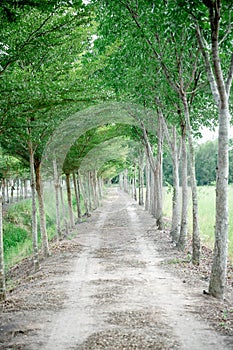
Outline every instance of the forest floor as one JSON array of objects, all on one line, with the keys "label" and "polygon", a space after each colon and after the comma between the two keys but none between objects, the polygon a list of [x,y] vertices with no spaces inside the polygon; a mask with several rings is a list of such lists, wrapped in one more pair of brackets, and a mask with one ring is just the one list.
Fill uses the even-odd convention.
[{"label": "forest floor", "polygon": [[114,188],[109,191],[100,208],[95,211],[90,218],[78,225],[70,235],[58,243],[54,242],[51,249],[52,257],[42,260],[40,270],[33,274],[32,259],[27,259],[13,268],[8,275],[8,291],[7,299],[0,307],[0,349],[51,350],[132,350],[152,349],[157,350],[175,349],[190,350],[222,350],[233,349],[233,309],[232,276],[229,275],[225,301],[220,301],[202,293],[207,290],[210,264],[210,255],[208,250],[203,248],[202,266],[193,268],[188,258],[188,254],[180,253],[174,247],[166,230],[158,232],[154,226],[154,219],[125,194]]}]

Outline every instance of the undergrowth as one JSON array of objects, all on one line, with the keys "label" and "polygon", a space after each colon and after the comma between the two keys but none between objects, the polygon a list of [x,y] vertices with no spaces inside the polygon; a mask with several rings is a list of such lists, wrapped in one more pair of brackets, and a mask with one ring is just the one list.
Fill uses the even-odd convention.
[{"label": "undergrowth", "polygon": [[[3,218],[3,233],[4,255],[4,259],[6,271],[11,267],[18,263],[23,259],[31,255],[33,251],[32,245],[31,228],[31,199],[26,199],[14,204],[10,205],[5,212]],[[48,236],[49,240],[53,238],[56,232],[54,219],[52,218],[46,213],[46,220]],[[38,243],[40,249],[41,243],[41,239],[39,221],[39,216],[38,219]]]}]

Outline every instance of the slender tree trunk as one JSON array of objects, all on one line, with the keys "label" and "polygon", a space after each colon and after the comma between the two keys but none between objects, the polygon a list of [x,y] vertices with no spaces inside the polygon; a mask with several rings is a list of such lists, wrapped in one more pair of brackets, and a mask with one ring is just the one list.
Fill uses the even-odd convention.
[{"label": "slender tree trunk", "polygon": [[9,203],[10,202],[9,199],[9,181],[7,178],[6,183],[6,202]]},{"label": "slender tree trunk", "polygon": [[81,212],[80,194],[79,183],[78,176],[76,179],[76,175],[74,171],[73,174],[73,179],[75,194],[76,201],[77,207],[77,215],[79,222],[81,218],[82,217]]},{"label": "slender tree trunk", "polygon": [[99,176],[98,179],[98,184],[99,194],[99,198],[102,199],[103,197],[103,182],[101,178]]},{"label": "slender tree trunk", "polygon": [[68,204],[69,216],[69,220],[70,218],[69,223],[71,225],[69,225],[71,229],[75,226],[73,211],[72,206],[72,198],[71,194],[70,179],[70,174],[66,174],[66,181],[67,197]]},{"label": "slender tree trunk", "polygon": [[123,190],[123,185],[124,187],[123,182],[123,173],[120,173],[119,176],[119,182],[120,190]]},{"label": "slender tree trunk", "polygon": [[90,177],[92,190],[93,198],[94,208],[96,209],[99,205],[98,195],[97,188],[97,183],[96,172],[95,170],[92,172],[90,172]]},{"label": "slender tree trunk", "polygon": [[85,215],[89,216],[89,211],[88,196],[86,192],[85,187],[82,180],[80,173],[78,172],[79,181],[81,190],[84,203],[85,211]]},{"label": "slender tree trunk", "polygon": [[0,301],[3,300],[5,300],[6,296],[6,292],[5,275],[4,256],[3,241],[3,232],[2,213],[2,197],[0,194]]},{"label": "slender tree trunk", "polygon": [[228,162],[228,135],[230,115],[229,114],[228,106],[221,105],[219,115],[219,128],[218,151],[218,164],[217,168],[216,191],[216,213],[215,236],[214,255],[212,268],[209,287],[209,293],[218,298],[223,298],[226,280],[228,247],[228,171],[229,167]]},{"label": "slender tree trunk", "polygon": [[42,250],[43,256],[47,257],[50,255],[49,248],[47,231],[46,226],[46,220],[44,204],[44,198],[43,185],[41,177],[41,162],[37,160],[35,160],[35,166],[36,186],[37,196],[39,205],[40,223],[40,227],[42,242]]},{"label": "slender tree trunk", "polygon": [[150,164],[147,156],[146,159],[146,189],[145,206],[145,210],[150,211],[150,186],[151,188],[150,179]]},{"label": "slender tree trunk", "polygon": [[24,199],[27,199],[28,195],[27,183],[27,179],[24,179]]},{"label": "slender tree trunk", "polygon": [[124,192],[128,193],[128,169],[125,169],[124,172]]},{"label": "slender tree trunk", "polygon": [[15,190],[14,186],[14,182],[12,182],[11,191],[11,203],[15,202],[14,201],[14,188]]},{"label": "slender tree trunk", "polygon": [[144,153],[142,152],[140,152],[138,164],[138,176],[139,194],[139,205],[144,205],[144,196],[143,192],[144,188],[144,175],[143,171],[144,163]]},{"label": "slender tree trunk", "polygon": [[57,240],[60,240],[62,236],[61,231],[61,227],[60,208],[60,201],[59,199],[60,183],[57,168],[57,164],[55,158],[53,161],[54,183],[55,193],[56,211],[56,230]]},{"label": "slender tree trunk", "polygon": [[64,223],[66,235],[68,235],[69,231],[69,228],[66,210],[65,203],[64,204],[63,188],[61,184],[61,182],[59,186],[60,188],[60,195],[62,210],[62,215],[64,219]]},{"label": "slender tree trunk", "polygon": [[155,217],[156,213],[156,205],[157,201],[155,200],[156,196],[155,183],[155,177],[154,172],[151,167],[151,182],[150,180],[151,184],[150,199],[150,212],[153,217]]},{"label": "slender tree trunk", "polygon": [[137,188],[136,173],[136,169],[137,171],[136,166],[136,164],[134,164],[133,180],[133,197],[136,202],[137,200]]},{"label": "slender tree trunk", "polygon": [[181,222],[181,226],[179,240],[177,245],[179,249],[183,250],[186,248],[187,244],[188,221],[188,192],[187,171],[187,156],[186,135],[186,129],[185,124],[181,124],[182,138],[182,205]]},{"label": "slender tree trunk", "polygon": [[4,178],[2,178],[2,204],[4,205],[6,202],[6,179]]},{"label": "slender tree trunk", "polygon": [[179,156],[177,146],[177,137],[176,128],[174,125],[173,128],[172,133],[173,135],[171,147],[172,153],[173,175],[173,186],[172,207],[172,225],[171,232],[172,240],[177,243],[179,238],[180,232],[180,215],[179,194]]},{"label": "slender tree trunk", "polygon": [[21,201],[24,197],[23,195],[24,191],[24,183],[22,179],[20,179],[20,197]]},{"label": "slender tree trunk", "polygon": [[86,189],[88,201],[88,205],[89,209],[88,211],[89,213],[92,212],[93,208],[92,201],[93,194],[92,193],[91,178],[91,175],[90,170],[87,174]]},{"label": "slender tree trunk", "polygon": [[162,113],[160,109],[158,111],[158,127],[157,136],[158,140],[157,142],[158,146],[156,162],[155,181],[155,185],[157,193],[156,216],[156,223],[158,227],[159,231],[163,229],[163,211],[162,213],[163,205],[163,175],[162,171],[163,157],[163,136],[162,117]]},{"label": "slender tree trunk", "polygon": [[190,165],[190,178],[192,194],[192,207],[193,221],[192,244],[192,251],[193,249],[192,260],[193,264],[197,264],[197,266],[200,262],[200,237],[198,215],[198,199],[196,179],[195,168],[195,153],[193,143],[192,132],[190,122],[189,110],[187,98],[185,94],[183,94],[183,101],[184,111],[187,129],[189,149]]},{"label": "slender tree trunk", "polygon": [[20,197],[19,196],[20,190],[19,192],[20,188],[20,185],[19,180],[17,177],[16,184],[17,194],[16,201],[18,202]]},{"label": "slender tree trunk", "polygon": [[31,187],[32,207],[32,234],[33,244],[34,264],[34,268],[36,272],[39,268],[39,264],[38,243],[37,222],[36,197],[36,183],[35,179],[34,160],[34,152],[33,150],[31,141],[29,141],[29,145],[30,163],[30,183]]}]

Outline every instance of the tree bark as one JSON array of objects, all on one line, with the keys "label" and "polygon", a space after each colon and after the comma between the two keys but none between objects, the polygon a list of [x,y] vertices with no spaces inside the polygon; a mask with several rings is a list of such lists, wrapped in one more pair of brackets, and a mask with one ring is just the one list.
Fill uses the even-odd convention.
[{"label": "tree bark", "polygon": [[14,201],[14,191],[15,187],[14,186],[14,182],[12,182],[11,189],[11,203],[15,202]]},{"label": "tree bark", "polygon": [[125,169],[124,172],[123,184],[124,188],[124,192],[128,193],[128,169]]},{"label": "tree bark", "polygon": [[133,174],[133,184],[132,182],[133,188],[133,198],[136,202],[137,200],[137,185],[136,176],[136,172],[137,168],[136,163],[134,163]]},{"label": "tree bark", "polygon": [[6,183],[6,202],[9,203],[10,202],[9,197],[9,181],[7,178]]},{"label": "tree bark", "polygon": [[55,158],[53,161],[54,183],[55,193],[56,211],[56,230],[57,240],[60,240],[62,236],[61,231],[61,227],[60,208],[60,201],[59,199],[60,183],[57,168],[57,164]]},{"label": "tree bark", "polygon": [[28,195],[27,183],[27,179],[22,180],[24,181],[24,199],[27,199]]},{"label": "tree bark", "polygon": [[182,141],[182,205],[181,220],[181,224],[179,240],[178,239],[177,247],[182,250],[186,249],[187,243],[188,221],[188,191],[187,170],[187,156],[186,135],[186,128],[185,123],[181,123]]},{"label": "tree bark", "polygon": [[36,197],[36,185],[35,180],[34,159],[34,153],[31,141],[29,141],[29,145],[30,165],[30,182],[31,188],[32,208],[32,234],[33,244],[34,264],[34,268],[36,272],[39,268],[39,264],[38,243],[37,222]]},{"label": "tree bark", "polygon": [[3,240],[3,224],[2,219],[3,221],[2,212],[2,197],[0,194],[0,301],[3,300],[5,300],[6,296],[6,292],[5,275],[4,257]]},{"label": "tree bark", "polygon": [[199,46],[203,56],[206,68],[207,75],[214,100],[218,109],[219,134],[218,141],[218,160],[216,184],[216,206],[215,229],[215,241],[213,262],[210,279],[209,290],[210,295],[223,299],[226,280],[227,267],[228,239],[228,183],[229,161],[228,157],[229,127],[230,114],[229,109],[229,97],[232,84],[233,74],[233,53],[231,53],[229,69],[227,78],[225,83],[221,63],[221,58],[219,54],[219,33],[221,17],[221,1],[217,0],[203,3],[209,8],[209,19],[211,31],[211,47],[212,65],[210,58],[208,48],[202,34],[199,26],[196,27]]},{"label": "tree bark", "polygon": [[123,190],[123,173],[120,173],[119,176],[119,184],[120,190]]},{"label": "tree bark", "polygon": [[102,199],[103,197],[103,182],[101,177],[98,177],[97,180],[98,180],[98,184],[99,198]]},{"label": "tree bark", "polygon": [[177,146],[177,137],[176,128],[177,127],[173,126],[173,134],[172,149],[172,153],[173,175],[173,187],[172,208],[172,223],[171,234],[173,241],[177,243],[179,238],[180,232],[180,213],[179,194],[179,190],[180,192],[179,185],[179,152]]},{"label": "tree bark", "polygon": [[158,151],[157,149],[156,165],[155,178],[155,182],[157,193],[156,218],[156,223],[158,227],[159,231],[163,229],[163,211],[162,213],[163,207],[163,174],[162,170],[163,156],[163,136],[162,117],[162,113],[160,109],[159,108],[157,112],[158,118],[157,143]]},{"label": "tree bark", "polygon": [[1,188],[2,192],[2,204],[4,205],[6,202],[6,180],[3,176],[1,183],[2,181],[2,190]]},{"label": "tree bark", "polygon": [[18,178],[17,177],[16,184],[17,195],[16,199],[17,203],[19,201],[19,197],[20,183]]},{"label": "tree bark", "polygon": [[138,176],[139,194],[139,205],[144,205],[144,192],[143,194],[144,188],[144,174],[143,170],[144,166],[144,153],[141,151],[139,155],[138,164]]},{"label": "tree bark", "polygon": [[88,196],[86,192],[85,187],[82,180],[80,173],[78,172],[80,186],[81,190],[84,203],[85,211],[85,215],[87,215],[88,217],[89,213],[88,197]]},{"label": "tree bark", "polygon": [[222,105],[219,114],[219,131],[218,154],[217,179],[216,180],[216,211],[215,234],[214,256],[209,287],[209,294],[218,298],[223,298],[226,280],[228,247],[228,167],[228,141],[229,119],[229,112],[227,106]]},{"label": "tree bark", "polygon": [[150,180],[150,164],[147,156],[146,159],[146,188],[145,205],[145,210],[150,211],[150,189],[151,185]]},{"label": "tree bark", "polygon": [[35,173],[36,179],[36,188],[38,201],[39,205],[40,223],[40,227],[42,242],[42,252],[43,256],[47,257],[50,255],[49,248],[47,231],[46,226],[46,220],[44,204],[44,198],[43,185],[41,177],[41,162],[38,160],[34,160]]},{"label": "tree bark", "polygon": [[59,186],[60,190],[60,195],[62,210],[62,215],[64,220],[64,224],[66,235],[68,235],[69,231],[68,219],[67,218],[67,213],[64,201],[63,190],[62,184],[61,182]]},{"label": "tree bark", "polygon": [[73,174],[73,179],[75,194],[76,201],[77,207],[77,215],[79,222],[81,218],[82,217],[81,212],[80,194],[79,183],[78,176],[76,179],[76,175],[74,171]]},{"label": "tree bark", "polygon": [[188,137],[190,164],[190,178],[192,194],[192,212],[193,216],[192,218],[193,222],[192,243],[192,263],[198,265],[200,262],[200,237],[198,215],[198,199],[196,179],[195,168],[195,153],[193,143],[192,133],[190,121],[189,110],[187,98],[185,93],[183,93],[182,96],[183,105]]},{"label": "tree bark", "polygon": [[72,229],[75,225],[73,212],[72,205],[71,186],[70,188],[70,174],[65,174],[66,176],[66,181],[67,197],[68,204],[69,216],[69,227]]},{"label": "tree bark", "polygon": [[150,166],[150,170],[151,172],[150,176],[151,182],[150,180],[151,185],[150,196],[150,214],[154,217],[155,217],[156,211],[156,203],[155,199],[156,195],[155,186],[155,179],[154,172]]}]

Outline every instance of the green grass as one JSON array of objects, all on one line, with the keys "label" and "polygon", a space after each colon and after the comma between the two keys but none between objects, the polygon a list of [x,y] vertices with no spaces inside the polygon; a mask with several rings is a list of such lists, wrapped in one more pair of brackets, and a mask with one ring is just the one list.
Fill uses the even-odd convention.
[{"label": "green grass", "polygon": [[[200,234],[202,243],[203,243],[212,249],[214,244],[214,236],[215,214],[215,186],[202,186],[198,188],[198,194],[199,214]],[[229,257],[233,262],[233,186],[229,184]],[[164,205],[163,210],[164,216],[168,217],[172,217],[172,194],[170,188],[164,188]],[[191,234],[192,230],[191,195],[190,192],[189,201],[189,231]]]},{"label": "green grass", "polygon": [[[8,208],[4,216],[3,225],[4,253],[4,258],[6,271],[19,262],[33,253],[31,231],[31,200],[27,199],[11,205]],[[48,238],[50,240],[54,238],[56,234],[56,210],[55,195],[52,187],[45,190],[45,201],[46,223]],[[41,241],[39,221],[39,213],[37,218],[38,224],[38,239],[39,249],[41,246]],[[67,199],[65,191],[64,190],[65,213],[68,217]],[[77,208],[73,193],[73,210],[76,217]],[[83,200],[81,197],[81,204],[82,214],[85,210]],[[61,214],[61,223],[64,227],[64,218]]]}]

